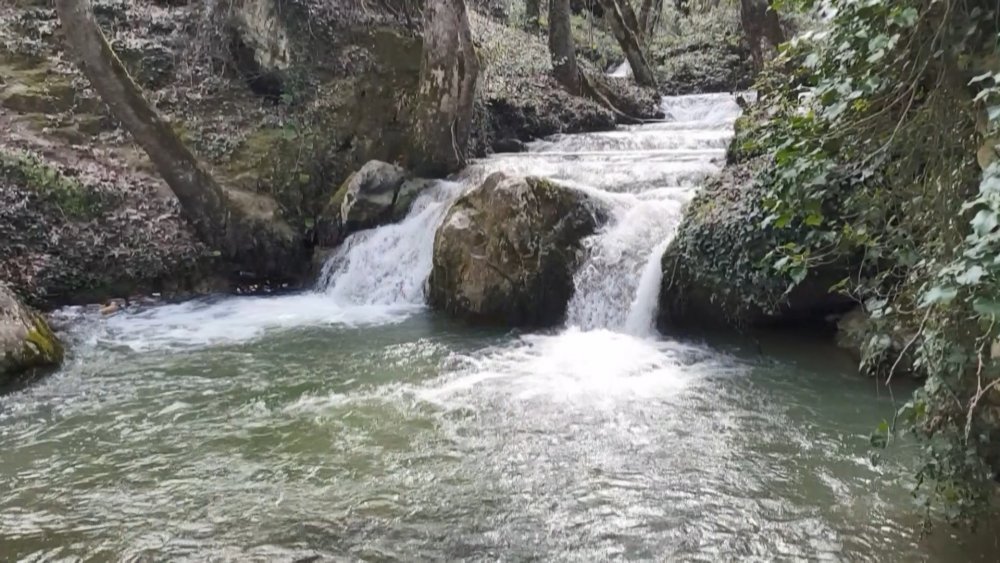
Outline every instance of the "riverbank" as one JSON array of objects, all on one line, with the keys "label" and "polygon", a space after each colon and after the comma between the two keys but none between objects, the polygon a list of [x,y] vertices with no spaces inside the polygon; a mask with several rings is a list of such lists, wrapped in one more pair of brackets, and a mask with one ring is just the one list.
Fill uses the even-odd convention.
[{"label": "riverbank", "polygon": [[[279,15],[239,8],[221,12],[196,4],[98,0],[94,10],[123,62],[158,109],[227,188],[252,207],[280,218],[310,238],[332,195],[350,174],[372,159],[394,162],[405,154],[406,133],[398,118],[419,71],[419,19],[405,11],[369,10],[297,0]],[[47,309],[63,305],[155,294],[177,298],[209,292],[257,291],[289,285],[308,286],[314,279],[260,280],[242,277],[194,238],[166,185],[154,174],[149,160],[116,124],[64,52],[54,11],[44,2],[31,1],[0,7],[0,121],[3,174],[0,183],[5,234],[12,243],[0,249],[1,275],[29,304]],[[544,135],[615,128],[616,115],[592,101],[567,95],[549,75],[549,56],[543,40],[485,14],[472,11],[472,26],[484,65],[472,139],[472,154],[484,155],[501,146],[506,150]],[[637,117],[656,117],[656,97],[622,83],[615,86]],[[263,57],[268,45],[294,38],[278,61]],[[295,34],[303,18],[310,19],[323,33]],[[277,35],[257,37],[260,28]]]}]

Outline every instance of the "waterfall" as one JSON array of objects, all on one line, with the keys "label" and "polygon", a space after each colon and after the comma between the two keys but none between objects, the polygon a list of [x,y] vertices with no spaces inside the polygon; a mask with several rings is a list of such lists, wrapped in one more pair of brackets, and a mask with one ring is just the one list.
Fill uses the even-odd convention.
[{"label": "waterfall", "polygon": [[702,181],[718,169],[739,108],[731,95],[718,94],[664,98],[665,121],[604,132],[557,136],[530,144],[528,153],[495,155],[471,165],[452,181],[438,181],[416,199],[406,217],[397,223],[352,234],[328,259],[314,291],[276,297],[248,296],[203,299],[151,308],[106,320],[102,341],[135,349],[184,348],[252,340],[272,330],[314,325],[361,326],[399,322],[424,306],[426,281],[431,271],[435,232],[453,201],[493,172],[548,177],[604,200],[611,211],[611,219],[601,230],[583,241],[585,257],[574,277],[575,291],[567,309],[567,325],[583,330],[603,329],[639,336],[651,335],[660,281],[659,260],[680,219],[683,205]]},{"label": "waterfall", "polygon": [[663,98],[665,121],[604,132],[556,136],[531,144],[527,153],[495,155],[468,168],[453,182],[440,181],[417,199],[407,217],[399,223],[357,233],[348,238],[325,265],[317,290],[341,305],[374,306],[423,304],[425,283],[432,268],[433,243],[436,229],[453,200],[494,171],[547,177],[587,191],[609,203],[613,217],[603,229],[582,242],[586,256],[574,279],[575,291],[567,310],[567,325],[587,329],[609,329],[639,335],[651,334],[660,280],[659,259],[677,227],[684,206],[700,183],[719,169],[739,108],[731,94],[711,94]]},{"label": "waterfall", "polygon": [[671,239],[666,237],[653,251],[649,256],[641,274],[635,296],[630,306],[624,326],[626,333],[638,336],[648,336],[655,333],[655,318],[660,287],[663,275],[661,263],[661,258]]},{"label": "waterfall", "polygon": [[433,243],[436,229],[450,205],[466,188],[465,183],[440,181],[423,193],[415,200],[409,213],[401,222],[359,232],[348,238],[325,263],[317,288],[339,303],[361,305],[418,305],[424,302],[424,284],[432,269]]},{"label": "waterfall", "polygon": [[[604,178],[592,183],[601,187],[609,176],[615,180],[613,216],[608,225],[584,241],[586,258],[574,277],[575,293],[568,306],[567,324],[586,329],[606,328],[641,336],[651,334],[661,276],[659,262],[679,223],[683,206],[693,194],[695,187],[719,168],[732,132],[732,125],[740,110],[731,96],[719,94],[665,98],[663,108],[666,121],[614,132],[574,136],[573,147],[577,153],[586,152],[604,172]],[[577,177],[577,181],[587,182],[587,178]]]}]

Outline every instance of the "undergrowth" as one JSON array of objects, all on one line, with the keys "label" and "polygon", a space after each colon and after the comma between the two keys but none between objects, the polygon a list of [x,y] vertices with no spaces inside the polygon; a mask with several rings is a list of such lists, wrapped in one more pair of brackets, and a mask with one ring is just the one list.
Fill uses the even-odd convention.
[{"label": "undergrowth", "polygon": [[[863,368],[889,381],[905,369],[926,379],[922,388],[872,435],[873,446],[884,447],[902,432],[918,437],[922,459],[915,472],[916,496],[929,515],[939,514],[954,522],[976,522],[988,509],[1000,458],[1000,322],[1000,170],[996,150],[1000,120],[1000,70],[996,3],[989,0],[832,0],[824,4],[826,22],[788,44],[760,84],[762,101],[734,146],[739,156],[766,155],[771,163],[756,181],[766,188],[763,201],[768,212],[760,226],[778,232],[795,229],[795,241],[773,246],[765,265],[785,275],[791,290],[816,269],[837,262],[851,264],[833,290],[850,296],[862,304],[869,318],[863,349]],[[777,6],[818,11],[822,6],[812,0],[789,0]]]},{"label": "undergrowth", "polygon": [[105,202],[99,193],[86,186],[78,180],[67,176],[30,153],[14,151],[0,151],[0,180],[26,186],[32,189],[42,197],[52,203],[69,218],[79,220],[88,220],[96,217],[105,209]]}]

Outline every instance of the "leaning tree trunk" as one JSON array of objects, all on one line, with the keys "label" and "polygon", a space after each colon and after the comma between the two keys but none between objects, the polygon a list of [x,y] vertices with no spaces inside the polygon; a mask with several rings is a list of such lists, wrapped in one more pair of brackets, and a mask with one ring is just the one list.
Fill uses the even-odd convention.
[{"label": "leaning tree trunk", "polygon": [[226,193],[167,123],[148,103],[107,41],[93,15],[90,0],[56,0],[56,6],[66,39],[75,57],[79,59],[83,72],[114,116],[130,133],[147,154],[180,203],[183,215],[190,222],[199,238],[245,269],[252,269],[257,275],[274,279],[288,276],[289,257],[302,253],[298,238],[286,226],[252,218],[235,206]]},{"label": "leaning tree trunk", "polygon": [[476,82],[479,70],[465,6],[463,0],[427,0],[424,8],[423,25],[423,51],[413,130],[410,166],[419,174],[441,177],[464,167],[472,125],[473,106]]},{"label": "leaning tree trunk", "polygon": [[786,40],[779,15],[768,0],[741,0],[740,9],[741,25],[751,51],[751,56],[755,67],[758,71],[762,69],[765,61],[765,47],[775,48]]},{"label": "leaning tree trunk", "polygon": [[574,95],[581,95],[581,76],[576,62],[575,49],[570,20],[570,0],[550,0],[549,7],[549,35],[548,40],[553,69],[553,75],[566,91]]},{"label": "leaning tree trunk", "polygon": [[656,81],[644,53],[637,20],[633,11],[626,0],[598,0],[604,8],[613,33],[628,61],[637,84],[656,88]]}]

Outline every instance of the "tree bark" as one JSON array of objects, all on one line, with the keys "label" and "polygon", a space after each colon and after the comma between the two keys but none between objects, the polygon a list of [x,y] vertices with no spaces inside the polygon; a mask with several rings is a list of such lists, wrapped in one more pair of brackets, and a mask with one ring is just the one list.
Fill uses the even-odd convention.
[{"label": "tree bark", "polygon": [[463,0],[428,0],[424,6],[423,24],[424,38],[419,87],[414,121],[410,165],[418,175],[443,176],[461,169],[465,165],[469,136],[471,132],[474,96],[479,67],[472,40],[466,8]]},{"label": "tree bark", "polygon": [[637,84],[656,88],[656,80],[645,56],[637,22],[634,12],[625,0],[598,0],[605,9],[606,16],[615,37],[628,60]]},{"label": "tree bark", "polygon": [[540,25],[540,0],[525,0],[526,16],[526,28],[530,33],[534,34],[538,32]]},{"label": "tree bark", "polygon": [[549,36],[548,40],[553,69],[553,75],[566,91],[574,95],[581,95],[581,79],[575,56],[575,46],[572,34],[570,18],[570,0],[550,0],[549,7]]},{"label": "tree bark", "polygon": [[762,69],[765,61],[764,51],[766,46],[775,48],[786,40],[778,12],[772,8],[770,0],[741,0],[740,7],[741,26],[750,48],[754,65],[757,70]]},{"label": "tree bark", "polygon": [[642,34],[644,42],[648,45],[652,38],[659,21],[662,12],[663,4],[663,0],[643,0],[640,9],[639,19],[640,31]]},{"label": "tree bark", "polygon": [[226,193],[167,123],[148,103],[107,41],[93,15],[90,0],[57,0],[56,7],[66,39],[89,81],[116,118],[130,133],[147,154],[180,203],[183,214],[202,241],[220,251],[224,257],[262,277],[287,276],[289,254],[301,253],[301,246],[297,238],[286,225],[272,230],[267,221],[252,219],[231,202]]}]

